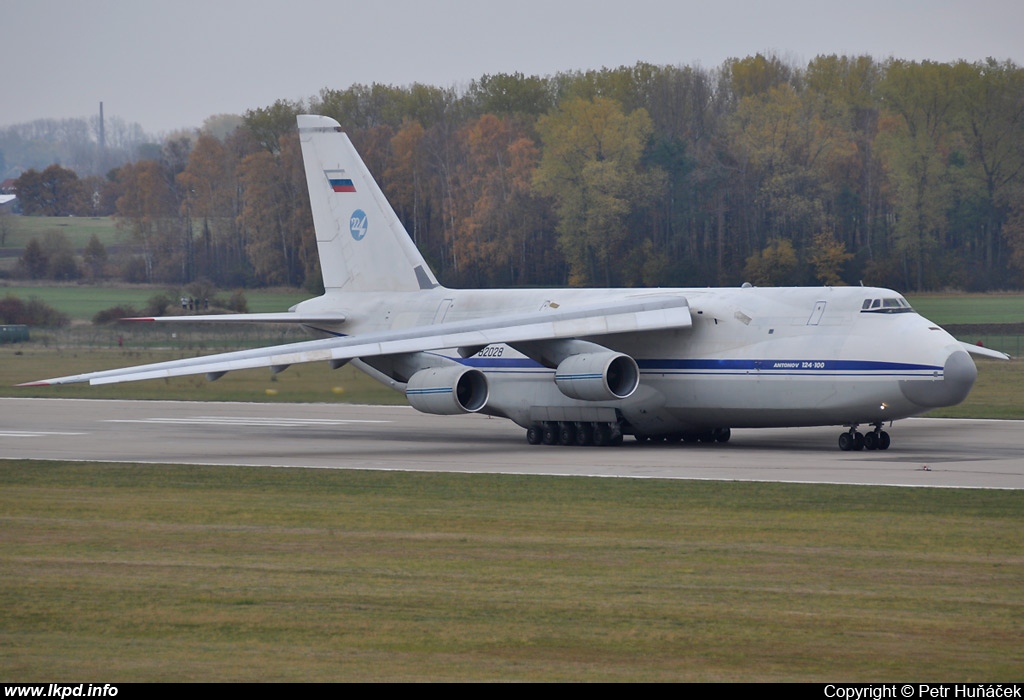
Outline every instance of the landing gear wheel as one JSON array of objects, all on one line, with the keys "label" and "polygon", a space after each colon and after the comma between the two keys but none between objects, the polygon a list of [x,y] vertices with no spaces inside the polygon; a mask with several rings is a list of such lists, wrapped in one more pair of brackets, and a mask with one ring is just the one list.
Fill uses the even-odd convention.
[{"label": "landing gear wheel", "polygon": [[886,450],[890,447],[891,441],[890,435],[886,431],[881,431],[877,434],[879,435],[879,440],[878,449],[882,450]]},{"label": "landing gear wheel", "polygon": [[614,446],[619,446],[623,444],[624,438],[620,428],[616,425],[613,425],[610,429],[610,434],[609,445]]},{"label": "landing gear wheel", "polygon": [[541,444],[543,437],[543,431],[541,427],[537,425],[532,425],[527,429],[526,436],[528,444],[533,445]]},{"label": "landing gear wheel", "polygon": [[560,423],[559,436],[559,444],[563,446],[568,446],[576,443],[576,429],[574,423]]},{"label": "landing gear wheel", "polygon": [[594,444],[592,427],[586,423],[581,423],[576,426],[576,444],[580,446],[589,446]]},{"label": "landing gear wheel", "polygon": [[854,437],[848,432],[844,432],[839,435],[838,442],[839,449],[842,451],[851,451],[854,446]]},{"label": "landing gear wheel", "polygon": [[543,426],[543,433],[542,442],[546,445],[554,445],[558,440],[558,428],[557,423],[545,423]]},{"label": "landing gear wheel", "polygon": [[875,431],[864,433],[864,448],[869,451],[873,451],[879,449],[880,439],[879,434]]},{"label": "landing gear wheel", "polygon": [[719,428],[714,431],[715,439],[720,443],[725,443],[729,441],[731,437],[731,428]]},{"label": "landing gear wheel", "polygon": [[857,431],[854,435],[854,443],[853,450],[860,451],[864,449],[865,444],[864,440],[864,436]]},{"label": "landing gear wheel", "polygon": [[610,442],[610,433],[608,429],[604,424],[596,423],[593,427],[593,444],[597,446],[607,446]]}]

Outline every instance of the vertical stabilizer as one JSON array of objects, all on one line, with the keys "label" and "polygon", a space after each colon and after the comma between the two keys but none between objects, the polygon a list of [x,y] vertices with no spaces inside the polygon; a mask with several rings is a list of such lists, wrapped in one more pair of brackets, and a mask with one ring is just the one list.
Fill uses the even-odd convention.
[{"label": "vertical stabilizer", "polygon": [[297,120],[325,290],[338,289],[346,291],[413,291],[438,287],[437,281],[347,136],[342,132],[337,121],[324,116],[300,115]]}]

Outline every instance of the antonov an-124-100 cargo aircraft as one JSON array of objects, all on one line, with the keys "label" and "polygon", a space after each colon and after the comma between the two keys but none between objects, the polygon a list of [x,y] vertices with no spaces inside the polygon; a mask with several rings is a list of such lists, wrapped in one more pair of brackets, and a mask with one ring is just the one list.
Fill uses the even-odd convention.
[{"label": "antonov an-124-100 cargo aircraft", "polygon": [[615,445],[631,434],[638,440],[728,441],[733,428],[844,425],[837,441],[841,450],[888,449],[891,437],[882,427],[892,421],[963,401],[978,374],[969,352],[1007,359],[1004,354],[962,343],[914,311],[901,295],[888,289],[864,287],[783,288],[541,289],[453,290],[440,285],[339,124],[328,117],[303,115],[297,120],[326,293],[281,313],[183,316],[140,319],[166,323],[229,322],[295,323],[322,337],[310,341],[49,379],[29,384],[110,383],[203,374],[213,381],[229,371],[262,367],[278,372],[292,364],[323,361],[336,368],[349,363],[404,394],[415,409],[432,414],[478,413],[507,418],[524,427],[530,444]]}]

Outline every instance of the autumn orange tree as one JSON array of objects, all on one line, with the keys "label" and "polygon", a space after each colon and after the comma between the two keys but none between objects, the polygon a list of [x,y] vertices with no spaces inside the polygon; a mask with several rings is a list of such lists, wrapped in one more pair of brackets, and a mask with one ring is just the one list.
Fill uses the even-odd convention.
[{"label": "autumn orange tree", "polygon": [[129,232],[132,237],[141,247],[142,279],[137,279],[129,275],[130,281],[167,281],[167,275],[174,276],[175,269],[184,265],[180,241],[180,223],[176,198],[170,186],[173,181],[159,161],[147,160],[124,165],[117,172],[118,187],[121,193],[117,201],[118,225]]},{"label": "autumn orange tree", "polygon": [[182,213],[185,218],[189,236],[194,242],[190,249],[195,251],[191,260],[189,280],[198,276],[216,280],[224,280],[226,270],[239,265],[239,258],[241,237],[237,228],[240,209],[240,191],[236,165],[233,155],[221,141],[211,135],[201,134],[191,151],[185,170],[177,176],[176,184],[182,191]]},{"label": "autumn orange tree", "polygon": [[297,134],[282,136],[278,155],[262,150],[246,156],[239,167],[239,178],[244,194],[239,222],[245,236],[245,250],[258,281],[268,285],[282,284],[296,286],[304,283],[315,271],[314,239]]}]

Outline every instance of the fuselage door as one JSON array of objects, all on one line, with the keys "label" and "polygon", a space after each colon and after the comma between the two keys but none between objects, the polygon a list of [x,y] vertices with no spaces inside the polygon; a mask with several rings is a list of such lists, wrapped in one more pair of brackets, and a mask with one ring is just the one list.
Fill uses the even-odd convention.
[{"label": "fuselage door", "polygon": [[817,301],[813,311],[806,325],[813,326],[818,325],[823,315],[826,305],[826,301]]}]

